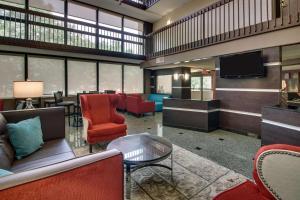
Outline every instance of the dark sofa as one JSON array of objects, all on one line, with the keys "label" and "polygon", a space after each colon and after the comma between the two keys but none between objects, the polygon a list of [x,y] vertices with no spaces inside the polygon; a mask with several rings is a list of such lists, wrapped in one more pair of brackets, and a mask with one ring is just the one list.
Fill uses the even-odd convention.
[{"label": "dark sofa", "polygon": [[64,108],[47,108],[43,109],[28,110],[14,111],[7,111],[1,112],[4,117],[8,123],[16,123],[23,120],[40,116],[42,129],[43,133],[43,138],[45,143],[42,148],[29,156],[20,160],[14,160],[14,153],[12,148],[10,145],[5,129],[5,124],[0,124],[0,160],[1,158],[0,167],[2,169],[6,169],[15,173],[34,169],[50,165],[68,160],[75,158],[75,154],[73,152],[71,148],[65,139],[65,113]]}]

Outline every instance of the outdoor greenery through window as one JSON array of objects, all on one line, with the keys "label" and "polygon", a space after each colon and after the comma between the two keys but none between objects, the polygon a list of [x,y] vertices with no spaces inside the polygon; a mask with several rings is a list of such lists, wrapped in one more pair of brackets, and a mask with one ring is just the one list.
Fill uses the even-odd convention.
[{"label": "outdoor greenery through window", "polygon": [[[191,80],[191,87],[192,91],[201,91],[202,88],[206,90],[211,90],[212,88],[212,77],[210,76],[195,76],[197,77],[192,77]],[[202,80],[203,78],[203,82],[202,84]]]},{"label": "outdoor greenery through window", "polygon": [[[145,51],[144,46],[145,42],[145,38],[143,34],[144,22],[137,20],[94,7],[72,1],[68,1],[68,10],[67,23],[65,24],[65,0],[28,0],[30,13],[26,14],[25,7],[25,0],[0,0],[0,32],[0,37],[4,37],[22,39],[27,39],[26,31],[28,30],[28,40],[49,43],[65,45],[77,47],[97,49],[105,51],[120,52],[137,55],[145,55]],[[13,7],[23,8],[24,10],[15,10]],[[28,28],[27,30],[26,18],[28,15]],[[1,7],[1,5],[10,6],[13,8],[5,7]],[[97,18],[98,11],[98,20]]]}]

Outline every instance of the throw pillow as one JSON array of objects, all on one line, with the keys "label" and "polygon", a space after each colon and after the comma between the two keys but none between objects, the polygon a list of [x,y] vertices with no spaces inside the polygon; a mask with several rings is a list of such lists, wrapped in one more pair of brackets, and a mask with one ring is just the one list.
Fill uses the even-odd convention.
[{"label": "throw pillow", "polygon": [[7,175],[12,175],[13,173],[9,171],[1,169],[0,170],[0,177],[9,176]]},{"label": "throw pillow", "polygon": [[15,124],[7,124],[7,129],[9,138],[12,145],[14,147],[16,159],[20,160],[21,159],[31,154],[41,148],[44,143],[43,140],[43,136],[41,126],[40,117],[36,117],[34,118],[21,121]]}]

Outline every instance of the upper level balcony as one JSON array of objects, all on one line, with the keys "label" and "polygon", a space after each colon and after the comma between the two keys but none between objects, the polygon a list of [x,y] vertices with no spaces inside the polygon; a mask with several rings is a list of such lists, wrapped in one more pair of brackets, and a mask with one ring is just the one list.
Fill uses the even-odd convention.
[{"label": "upper level balcony", "polygon": [[300,25],[300,0],[221,0],[192,14],[170,24],[160,29],[155,31],[147,36],[147,44],[151,44],[147,48],[147,58],[150,59],[174,54],[192,50],[234,40],[288,28]]}]

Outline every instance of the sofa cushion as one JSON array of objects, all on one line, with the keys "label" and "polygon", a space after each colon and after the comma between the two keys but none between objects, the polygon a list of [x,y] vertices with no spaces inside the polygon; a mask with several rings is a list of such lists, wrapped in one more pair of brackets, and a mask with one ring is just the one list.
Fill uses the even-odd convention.
[{"label": "sofa cushion", "polygon": [[7,136],[8,135],[0,135],[0,168],[9,170],[10,169],[12,164],[14,160],[14,151],[11,145]]},{"label": "sofa cushion", "polygon": [[6,134],[6,128],[7,122],[4,116],[0,113],[0,162],[0,168],[3,169],[10,169],[12,163],[14,159],[14,152]]},{"label": "sofa cushion", "polygon": [[21,159],[31,154],[40,148],[41,148],[44,143],[43,140],[43,133],[42,133],[40,117],[35,117],[35,118],[24,120],[14,124],[11,123],[7,124],[7,130],[9,137],[11,143],[14,148],[16,154],[16,158]]},{"label": "sofa cushion", "polygon": [[50,165],[68,160],[75,158],[75,156],[72,150],[68,144],[65,139],[56,139],[58,140],[53,140],[45,143],[42,149],[40,149],[31,155],[21,160],[16,160],[13,164],[11,170],[13,172],[20,172],[38,168]]},{"label": "sofa cushion", "polygon": [[91,137],[97,137],[99,135],[110,135],[117,134],[121,133],[126,132],[127,128],[126,124],[108,123],[104,123],[106,124],[100,124],[93,126],[91,130],[89,130],[90,136]]},{"label": "sofa cushion", "polygon": [[4,134],[6,129],[7,122],[4,116],[0,113],[0,135]]}]

